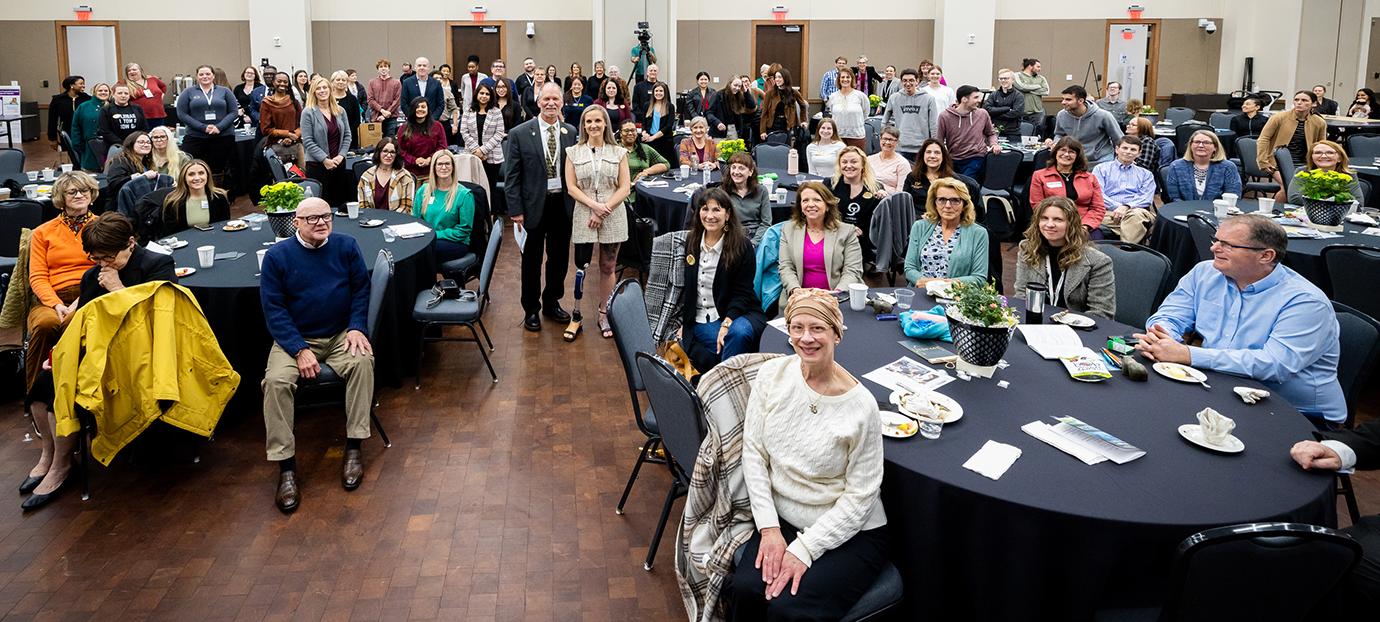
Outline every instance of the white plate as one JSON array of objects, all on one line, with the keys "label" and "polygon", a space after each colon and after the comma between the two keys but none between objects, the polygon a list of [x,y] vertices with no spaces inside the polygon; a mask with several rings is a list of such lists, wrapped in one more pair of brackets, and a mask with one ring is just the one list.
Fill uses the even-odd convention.
[{"label": "white plate", "polygon": [[[906,417],[896,412],[884,410],[880,410],[879,413],[882,426],[882,435],[894,438],[908,438],[916,434],[919,429],[919,424],[914,420]],[[903,424],[909,424],[909,431],[902,431],[897,427]]]},{"label": "white plate", "polygon": [[1191,367],[1175,363],[1163,362],[1159,362],[1152,365],[1153,370],[1169,379],[1187,383],[1200,383],[1206,381],[1206,376],[1202,372]]},{"label": "white plate", "polygon": [[363,228],[370,228],[379,226],[385,223],[385,221],[381,219],[369,219],[371,220],[360,221],[359,226]]},{"label": "white plate", "polygon": [[1225,453],[1239,453],[1245,450],[1244,443],[1234,436],[1229,434],[1221,445],[1215,445],[1207,442],[1202,436],[1201,426],[1197,424],[1185,424],[1178,427],[1178,432],[1182,437],[1199,446],[1213,451]]},{"label": "white plate", "polygon": [[188,241],[179,239],[174,239],[167,242],[161,240],[156,242],[170,249],[179,249],[188,245]]},{"label": "white plate", "polygon": [[240,231],[248,228],[248,224],[244,220],[234,219],[226,222],[222,229],[225,231]]},{"label": "white plate", "polygon": [[1089,317],[1069,312],[1062,312],[1057,314],[1051,318],[1058,322],[1076,328],[1084,328],[1096,326],[1096,321]]},{"label": "white plate", "polygon": [[180,267],[175,269],[175,274],[180,278],[192,275],[196,272],[196,268],[188,267]]},{"label": "white plate", "polygon": [[[932,403],[937,406],[941,413],[941,421],[946,424],[954,422],[962,418],[964,413],[963,408],[954,400],[948,396],[935,392],[930,392],[932,399]],[[902,391],[893,391],[889,398],[889,402],[901,409],[900,400]]]}]

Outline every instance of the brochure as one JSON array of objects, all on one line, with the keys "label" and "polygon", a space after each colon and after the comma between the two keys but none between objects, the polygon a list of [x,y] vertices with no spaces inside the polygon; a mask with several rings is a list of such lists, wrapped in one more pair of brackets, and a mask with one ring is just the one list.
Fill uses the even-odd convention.
[{"label": "brochure", "polygon": [[902,357],[882,367],[867,373],[863,377],[892,390],[913,393],[935,390],[954,380],[946,371],[933,369],[909,357]]},{"label": "brochure", "polygon": [[1052,426],[1051,430],[1065,439],[1072,441],[1083,449],[1097,453],[1118,464],[1124,464],[1145,455],[1144,451],[1118,438],[1072,416],[1054,417],[1059,423]]}]

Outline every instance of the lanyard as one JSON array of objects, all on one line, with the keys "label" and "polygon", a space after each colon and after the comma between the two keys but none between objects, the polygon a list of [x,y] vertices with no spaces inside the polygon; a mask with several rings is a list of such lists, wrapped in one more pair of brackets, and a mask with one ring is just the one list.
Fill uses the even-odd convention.
[{"label": "lanyard", "polygon": [[1049,303],[1055,306],[1059,306],[1059,300],[1066,275],[1066,271],[1062,271],[1057,282],[1054,282],[1051,261],[1053,257],[1046,255],[1046,269],[1047,283],[1049,284],[1051,297]]},{"label": "lanyard", "polygon": [[212,98],[211,96],[214,91],[214,85],[209,91],[205,89],[201,89],[201,91],[206,100],[208,107],[212,105]]}]

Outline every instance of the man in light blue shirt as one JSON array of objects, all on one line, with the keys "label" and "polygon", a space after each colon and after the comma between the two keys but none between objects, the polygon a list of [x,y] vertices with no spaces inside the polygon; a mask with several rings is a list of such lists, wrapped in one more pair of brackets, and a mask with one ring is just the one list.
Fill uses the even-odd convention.
[{"label": "man in light blue shirt", "polygon": [[1118,239],[1139,244],[1146,238],[1155,219],[1153,210],[1156,187],[1153,174],[1148,170],[1135,164],[1141,149],[1138,137],[1122,136],[1116,145],[1115,160],[1095,165],[1093,174],[1101,186],[1106,212],[1101,228]]},{"label": "man in light blue shirt", "polygon": [[[1213,260],[1195,265],[1147,322],[1147,329],[1136,348],[1154,361],[1173,362],[1248,377],[1261,382],[1323,428],[1336,427],[1345,421],[1348,409],[1336,375],[1340,351],[1339,328],[1330,301],[1317,287],[1281,263],[1288,241],[1282,226],[1265,217],[1246,215],[1229,219],[1220,226],[1212,243]],[[1180,341],[1190,329],[1203,337],[1202,346],[1187,346]]]}]

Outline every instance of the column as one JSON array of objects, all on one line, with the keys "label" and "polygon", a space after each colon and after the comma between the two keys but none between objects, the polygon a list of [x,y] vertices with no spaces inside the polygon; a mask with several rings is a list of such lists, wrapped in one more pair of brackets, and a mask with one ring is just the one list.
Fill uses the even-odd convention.
[{"label": "column", "polygon": [[282,71],[287,71],[312,67],[312,53],[311,0],[245,0],[248,10],[252,64],[258,66],[263,58],[268,58],[270,64]]},{"label": "column", "polygon": [[948,85],[955,88],[964,83],[982,87],[992,85],[995,79],[992,73],[997,0],[936,0],[934,51],[935,62],[943,67]]},{"label": "column", "polygon": [[655,50],[660,71],[659,79],[675,88],[676,12],[678,8],[678,0],[645,2],[641,0],[594,0],[593,11],[595,57],[620,68],[625,79],[630,79],[632,75],[629,50],[637,44],[634,34],[638,21],[647,21],[652,35],[651,45]]}]

